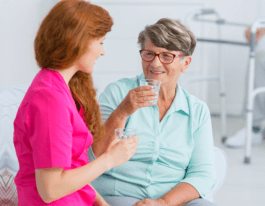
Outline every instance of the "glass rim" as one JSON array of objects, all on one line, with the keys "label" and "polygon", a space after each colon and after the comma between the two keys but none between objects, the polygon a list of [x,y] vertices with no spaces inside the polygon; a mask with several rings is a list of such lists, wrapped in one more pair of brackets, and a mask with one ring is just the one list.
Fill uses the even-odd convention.
[{"label": "glass rim", "polygon": [[140,85],[139,86],[141,86],[141,84],[145,82],[148,83],[146,85],[142,85],[143,86],[149,85],[157,87],[160,87],[162,83],[160,80],[150,79],[140,79]]},{"label": "glass rim", "polygon": [[150,79],[140,79],[140,81],[146,81],[149,82],[147,81],[154,82],[162,82],[160,80]]}]

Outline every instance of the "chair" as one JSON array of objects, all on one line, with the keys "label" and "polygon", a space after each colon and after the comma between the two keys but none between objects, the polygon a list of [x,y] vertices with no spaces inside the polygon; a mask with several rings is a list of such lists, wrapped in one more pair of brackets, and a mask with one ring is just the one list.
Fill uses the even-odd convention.
[{"label": "chair", "polygon": [[0,148],[0,191],[3,191],[2,193],[0,192],[0,202],[4,203],[11,206],[18,204],[17,191],[16,186],[14,182],[14,178],[17,173],[19,166],[15,150],[13,143],[13,123],[19,106],[29,86],[30,85],[17,85],[10,87],[6,88],[4,87],[0,87]]},{"label": "chair", "polygon": [[[212,189],[211,189],[205,197],[206,200],[213,202],[214,198],[215,195],[224,182],[226,176],[227,168],[227,157],[224,151],[216,147],[214,148],[215,156],[215,160],[216,178],[216,182]],[[113,206],[131,206],[135,204],[136,202],[140,201],[139,199],[131,197],[107,196],[109,197],[104,197],[105,201],[109,204]]]}]

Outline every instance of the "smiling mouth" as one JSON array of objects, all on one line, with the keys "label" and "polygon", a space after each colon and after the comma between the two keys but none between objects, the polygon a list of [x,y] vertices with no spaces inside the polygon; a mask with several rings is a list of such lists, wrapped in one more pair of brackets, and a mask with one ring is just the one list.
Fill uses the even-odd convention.
[{"label": "smiling mouth", "polygon": [[151,73],[158,74],[162,74],[166,72],[159,72],[150,71]]}]

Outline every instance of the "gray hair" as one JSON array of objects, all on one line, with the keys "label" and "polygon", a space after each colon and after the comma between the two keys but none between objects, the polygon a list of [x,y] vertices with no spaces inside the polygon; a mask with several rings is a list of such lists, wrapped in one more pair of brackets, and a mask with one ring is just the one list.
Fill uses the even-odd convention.
[{"label": "gray hair", "polygon": [[189,56],[191,56],[194,51],[196,44],[196,39],[193,33],[185,26],[178,21],[167,18],[162,18],[152,25],[146,26],[144,30],[139,34],[138,39],[138,43],[140,44],[141,48],[141,49],[145,49],[145,44],[147,39],[148,40],[158,47],[166,48],[166,49],[170,50],[181,51],[181,54]]}]

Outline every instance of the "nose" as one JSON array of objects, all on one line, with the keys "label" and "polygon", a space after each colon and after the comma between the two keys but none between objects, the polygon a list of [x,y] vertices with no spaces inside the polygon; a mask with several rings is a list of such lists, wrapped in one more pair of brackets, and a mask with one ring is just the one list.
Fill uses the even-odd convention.
[{"label": "nose", "polygon": [[156,56],[153,60],[150,65],[155,68],[159,66],[161,66],[162,63],[161,62],[158,56]]},{"label": "nose", "polygon": [[105,54],[104,48],[102,48],[101,56],[104,56]]}]

